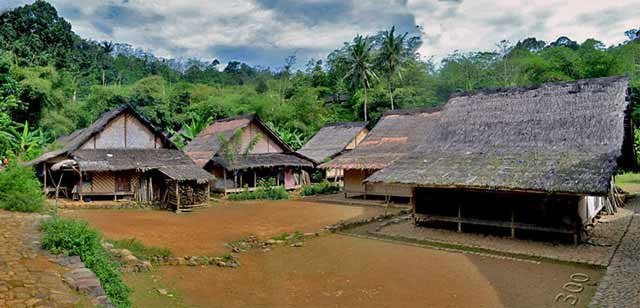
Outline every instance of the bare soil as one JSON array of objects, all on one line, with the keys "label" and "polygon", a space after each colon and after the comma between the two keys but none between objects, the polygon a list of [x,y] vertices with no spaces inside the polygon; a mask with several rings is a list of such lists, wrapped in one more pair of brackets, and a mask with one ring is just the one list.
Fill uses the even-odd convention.
[{"label": "bare soil", "polygon": [[379,207],[360,207],[288,200],[284,201],[227,202],[191,213],[177,214],[165,211],[143,210],[63,210],[61,215],[80,218],[88,221],[93,226],[102,231],[108,239],[117,239],[137,238],[146,245],[169,248],[175,256],[194,255],[211,255],[229,252],[224,244],[254,234],[261,238],[271,237],[286,232],[316,232],[328,225],[344,220],[357,219],[374,216],[383,213],[386,209]]},{"label": "bare soil", "polygon": [[570,281],[570,275],[579,272],[589,275],[590,280],[578,294],[577,307],[585,307],[595,288],[595,283],[602,275],[602,270],[559,264],[517,261],[448,252],[341,235],[329,235],[307,241],[303,248],[283,247],[269,252],[253,251],[241,256],[242,266],[237,269],[226,269],[211,267],[166,266],[159,269],[161,279],[172,284],[187,305],[199,307],[534,307],[570,307],[556,304],[555,298],[562,290],[563,285]]}]

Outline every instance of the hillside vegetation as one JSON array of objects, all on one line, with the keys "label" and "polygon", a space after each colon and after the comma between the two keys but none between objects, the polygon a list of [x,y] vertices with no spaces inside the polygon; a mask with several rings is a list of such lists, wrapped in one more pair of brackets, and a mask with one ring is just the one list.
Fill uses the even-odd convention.
[{"label": "hillside vegetation", "polygon": [[[548,43],[530,37],[514,43],[504,41],[496,44],[496,50],[452,54],[435,64],[416,53],[423,40],[419,37],[409,37],[390,28],[370,37],[359,36],[339,47],[324,59],[311,60],[307,63],[297,63],[294,55],[283,60],[282,67],[268,68],[251,66],[234,60],[222,67],[217,59],[207,64],[195,60],[185,71],[172,69],[174,61],[156,58],[151,55],[120,52],[127,45],[83,39],[74,33],[70,24],[57,14],[56,8],[44,1],[35,2],[0,14],[0,157],[18,155],[25,159],[34,158],[56,138],[88,125],[102,112],[124,103],[133,105],[160,128],[188,141],[207,121],[255,111],[297,149],[326,122],[361,120],[367,118],[375,122],[383,112],[391,107],[404,108],[442,105],[452,93],[492,87],[518,86],[605,76],[627,75],[633,79],[631,95],[635,106],[640,98],[640,41],[637,28],[627,31],[628,41],[617,46],[607,46],[594,38],[580,43],[564,37]],[[634,108],[634,117],[640,124],[640,113]]]}]

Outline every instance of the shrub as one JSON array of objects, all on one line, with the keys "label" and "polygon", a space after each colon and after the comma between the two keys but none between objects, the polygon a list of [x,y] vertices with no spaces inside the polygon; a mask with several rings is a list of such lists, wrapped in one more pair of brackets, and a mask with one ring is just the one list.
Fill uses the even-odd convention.
[{"label": "shrub", "polygon": [[32,168],[23,166],[14,161],[4,168],[0,173],[0,209],[4,209],[12,211],[29,212],[36,212],[42,210],[44,201],[44,197],[38,180]]},{"label": "shrub", "polygon": [[163,248],[146,246],[139,241],[135,239],[126,239],[122,240],[111,241],[115,248],[128,250],[139,259],[144,260],[149,260],[155,257],[167,258],[172,255],[170,250],[166,248]]},{"label": "shrub", "polygon": [[45,222],[42,227],[44,234],[42,241],[42,246],[55,254],[61,253],[65,253],[69,255],[79,255],[81,259],[85,264],[87,268],[91,269],[99,279],[111,303],[117,307],[132,307],[129,298],[130,289],[124,283],[118,268],[118,264],[112,260],[109,255],[105,252],[101,245],[102,236],[99,232],[89,227],[86,222],[69,219],[58,218],[49,222]]},{"label": "shrub", "polygon": [[339,185],[330,182],[326,181],[309,185],[305,185],[302,187],[301,194],[303,196],[307,196],[321,194],[332,194],[338,192],[340,189]]},{"label": "shrub", "polygon": [[242,192],[238,193],[231,194],[228,196],[229,200],[237,201],[244,200],[274,200],[289,199],[289,195],[285,188],[282,186],[273,187],[277,184],[276,183],[275,179],[271,178],[266,179],[259,179],[257,184],[258,184],[256,189],[250,192],[246,185]]}]

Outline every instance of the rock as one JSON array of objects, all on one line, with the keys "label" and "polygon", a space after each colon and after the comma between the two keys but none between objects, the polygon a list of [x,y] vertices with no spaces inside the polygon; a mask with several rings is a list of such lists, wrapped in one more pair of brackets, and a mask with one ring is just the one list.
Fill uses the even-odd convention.
[{"label": "rock", "polygon": [[157,292],[162,295],[165,295],[165,297],[168,293],[169,292],[165,289],[157,289]]},{"label": "rock", "polygon": [[112,244],[108,242],[105,242],[102,244],[103,248],[108,249],[114,248],[113,244]]},{"label": "rock", "polygon": [[270,239],[266,241],[266,244],[273,245],[277,243],[277,241],[273,239]]},{"label": "rock", "polygon": [[135,256],[131,255],[126,255],[124,258],[124,260],[128,263],[134,263],[138,261],[138,260]]},{"label": "rock", "polygon": [[305,244],[302,242],[296,242],[290,245],[292,247],[301,247]]}]

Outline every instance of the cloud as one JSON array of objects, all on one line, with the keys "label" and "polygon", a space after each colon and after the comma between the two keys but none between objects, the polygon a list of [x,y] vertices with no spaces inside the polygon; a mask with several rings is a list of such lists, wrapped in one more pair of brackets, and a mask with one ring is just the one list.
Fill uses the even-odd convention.
[{"label": "cloud", "polygon": [[[422,34],[424,42],[419,51],[422,56],[439,60],[455,50],[466,51],[495,49],[495,43],[505,39],[514,42],[531,36],[550,42],[563,34],[579,42],[589,38],[597,38],[609,45],[624,41],[624,30],[638,27],[637,18],[640,14],[640,0],[618,0],[613,4],[604,5],[602,1],[592,0],[319,0],[240,0],[228,1],[194,0],[50,0],[64,18],[68,19],[77,33],[85,38],[123,42],[150,51],[159,56],[182,58],[194,57],[209,60],[217,58],[222,62],[240,60],[255,65],[279,67],[287,55],[296,54],[299,64],[304,64],[310,58],[322,58],[357,34],[370,35],[395,25],[399,32],[408,32],[412,35]],[[14,7],[34,0],[0,0],[0,9]]]}]

